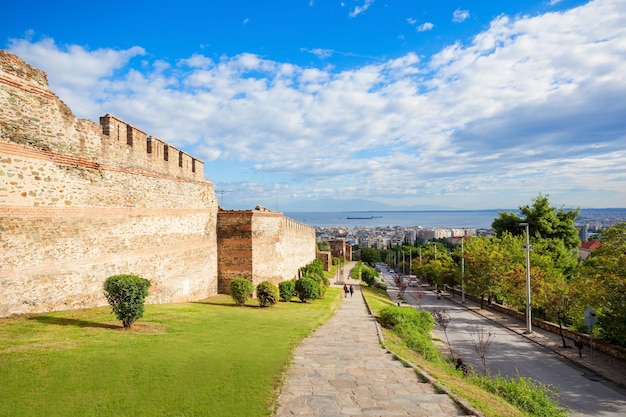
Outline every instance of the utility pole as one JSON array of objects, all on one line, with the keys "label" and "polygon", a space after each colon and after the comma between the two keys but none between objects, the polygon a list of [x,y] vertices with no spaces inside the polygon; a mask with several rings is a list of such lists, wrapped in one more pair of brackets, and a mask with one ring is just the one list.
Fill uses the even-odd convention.
[{"label": "utility pole", "polygon": [[529,222],[524,222],[519,224],[519,226],[525,229],[526,244],[523,246],[526,252],[526,323],[526,329],[525,334],[532,334],[532,323],[531,300],[530,271],[530,256],[531,246],[529,240]]},{"label": "utility pole", "polygon": [[217,194],[220,194],[220,202],[219,204],[222,209],[223,207],[223,194],[225,193],[232,192],[232,190],[215,190],[216,195]]},{"label": "utility pole", "polygon": [[461,269],[462,279],[462,283],[461,287],[462,293],[462,303],[466,303],[465,296],[465,292],[464,279],[465,271],[464,250],[464,236],[461,241],[462,257]]}]

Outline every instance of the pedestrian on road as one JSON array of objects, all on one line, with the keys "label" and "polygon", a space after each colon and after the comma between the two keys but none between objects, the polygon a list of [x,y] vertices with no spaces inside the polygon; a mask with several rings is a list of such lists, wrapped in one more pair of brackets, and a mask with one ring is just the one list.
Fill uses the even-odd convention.
[{"label": "pedestrian on road", "polygon": [[343,290],[344,294],[344,298],[346,298],[349,290],[348,289],[347,285],[345,284],[344,283]]},{"label": "pedestrian on road", "polygon": [[578,348],[579,352],[579,357],[582,357],[582,350],[584,346],[584,344],[580,337],[578,335],[574,342],[574,345]]},{"label": "pedestrian on road", "polygon": [[492,299],[490,294],[487,301],[488,309],[491,309],[492,307]]},{"label": "pedestrian on road", "polygon": [[349,290],[351,297],[353,296],[353,292],[354,292],[352,284],[349,286]]}]

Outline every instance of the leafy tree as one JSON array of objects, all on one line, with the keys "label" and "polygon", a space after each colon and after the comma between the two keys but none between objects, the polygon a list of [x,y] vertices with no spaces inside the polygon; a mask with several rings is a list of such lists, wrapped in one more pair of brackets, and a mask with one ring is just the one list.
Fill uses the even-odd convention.
[{"label": "leafy tree", "polygon": [[481,308],[483,308],[485,296],[496,292],[500,287],[511,266],[511,254],[504,250],[498,239],[483,237],[473,237],[465,240],[465,259],[466,273],[465,280],[467,290],[481,297]]},{"label": "leafy tree", "polygon": [[[447,248],[439,243],[439,242],[425,244],[421,247],[422,259],[421,263],[417,262],[412,265],[412,268],[415,275],[425,277],[427,281],[442,286],[444,278],[448,272],[453,262],[451,258],[449,257]],[[419,253],[419,249],[415,252]]]},{"label": "leafy tree", "polygon": [[365,247],[361,247],[361,261],[365,263],[372,264],[376,263],[381,261],[380,254],[380,252],[374,248]]},{"label": "leafy tree", "polygon": [[571,321],[570,318],[575,307],[573,300],[577,293],[575,286],[570,285],[563,275],[560,274],[555,276],[550,280],[544,284],[545,289],[544,293],[545,299],[543,306],[546,312],[546,319],[553,322],[556,321],[559,326],[559,333],[561,337],[563,348],[567,347],[566,339],[563,333],[563,326],[569,325]]},{"label": "leafy tree", "polygon": [[151,284],[149,280],[130,274],[121,274],[108,277],[104,284],[104,289],[105,295],[110,306],[117,319],[121,320],[124,328],[130,328],[134,322],[143,316],[145,299],[148,295],[148,290]]},{"label": "leafy tree", "polygon": [[523,217],[518,216],[516,213],[510,213],[501,212],[492,224],[497,236],[501,236],[504,232],[508,232],[514,235],[521,235],[525,232],[519,225],[520,221],[529,223],[529,227],[530,235],[536,237],[544,239],[557,239],[562,241],[567,249],[576,249],[580,244],[580,240],[578,236],[578,231],[575,225],[575,221],[580,213],[580,209],[572,210],[558,209],[549,205],[549,196],[540,194],[532,200],[532,205],[519,206],[520,213]]},{"label": "leafy tree", "polygon": [[229,287],[230,294],[233,299],[237,304],[241,306],[245,304],[247,300],[251,298],[254,291],[254,287],[251,281],[247,279],[243,278],[235,278],[230,282]]},{"label": "leafy tree", "polygon": [[594,296],[589,301],[594,302],[598,316],[598,327],[600,334],[600,339],[626,347],[626,291],[623,291],[626,287],[626,223],[618,223],[604,230],[602,240],[602,245],[591,254],[586,260],[581,273],[591,285],[588,291],[593,292]]},{"label": "leafy tree", "polygon": [[324,240],[318,240],[317,242],[317,246],[318,250],[322,252],[327,251],[331,251],[331,247],[329,242]]}]

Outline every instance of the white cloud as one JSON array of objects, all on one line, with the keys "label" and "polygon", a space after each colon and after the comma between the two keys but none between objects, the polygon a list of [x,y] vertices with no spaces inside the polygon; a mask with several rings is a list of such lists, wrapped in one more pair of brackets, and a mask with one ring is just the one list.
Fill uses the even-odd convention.
[{"label": "white cloud", "polygon": [[453,12],[453,16],[452,21],[456,23],[460,23],[464,21],[468,18],[469,18],[470,14],[468,10],[462,10],[458,9]]},{"label": "white cloud", "polygon": [[417,26],[416,30],[419,32],[429,31],[433,29],[434,28],[434,24],[430,22],[426,22],[422,24],[418,26]]},{"label": "white cloud", "polygon": [[316,56],[321,59],[331,58],[330,57],[334,54],[334,51],[330,49],[315,48],[311,49],[301,48],[302,51],[310,53]]},{"label": "white cloud", "polygon": [[365,12],[374,2],[374,0],[364,0],[364,3],[360,6],[355,6],[349,14],[349,17],[353,18]]},{"label": "white cloud", "polygon": [[[533,17],[498,17],[468,44],[453,44],[430,58],[421,58],[415,53],[350,70],[337,71],[332,68],[308,68],[269,60],[247,53],[214,60],[199,53],[175,63],[147,60],[144,68],[131,66],[133,58],[146,54],[142,48],[90,51],[77,46],[60,47],[48,38],[41,41],[13,40],[9,48],[31,64],[47,71],[52,88],[79,116],[93,119],[110,112],[147,132],[203,158],[208,178],[235,190],[227,199],[264,204],[259,200],[281,183],[283,199],[291,195],[341,194],[343,198],[370,198],[396,204],[437,201],[457,208],[515,207],[542,192],[554,195],[568,191],[570,202],[587,206],[626,200],[625,150],[626,78],[626,11],[618,1],[596,1],[572,10]],[[522,199],[511,204],[502,200],[504,195]],[[326,49],[303,50],[324,57]],[[594,202],[584,200],[593,194]]]}]

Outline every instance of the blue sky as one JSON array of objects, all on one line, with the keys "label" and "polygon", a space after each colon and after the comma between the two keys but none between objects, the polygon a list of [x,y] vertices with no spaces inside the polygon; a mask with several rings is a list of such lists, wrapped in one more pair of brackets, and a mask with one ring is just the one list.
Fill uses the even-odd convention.
[{"label": "blue sky", "polygon": [[468,1],[299,0],[253,1],[248,0],[88,2],[32,0],[27,7],[17,1],[3,5],[0,45],[47,72],[51,88],[79,117],[96,121],[107,112],[205,161],[205,176],[213,182],[225,209],[250,209],[258,205],[281,211],[389,210],[518,208],[541,193],[549,195],[552,205],[571,207],[626,207],[626,0]]}]

